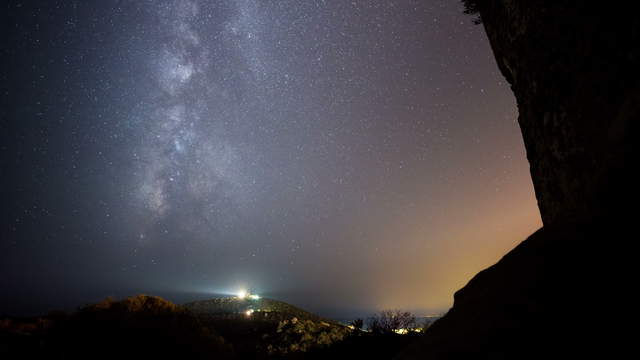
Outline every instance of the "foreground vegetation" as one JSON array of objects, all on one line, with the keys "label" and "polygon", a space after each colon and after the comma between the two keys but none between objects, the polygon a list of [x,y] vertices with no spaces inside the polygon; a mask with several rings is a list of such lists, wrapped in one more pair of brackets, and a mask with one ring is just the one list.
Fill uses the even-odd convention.
[{"label": "foreground vegetation", "polygon": [[[410,325],[416,321],[409,313],[383,312],[368,320],[371,331],[360,330],[364,321],[354,321],[355,326],[348,326],[329,321],[284,303],[271,300],[261,303],[261,308],[249,315],[242,312],[232,313],[195,313],[187,306],[180,306],[158,297],[139,295],[119,301],[107,299],[97,304],[86,306],[72,314],[54,313],[46,317],[23,319],[5,319],[0,321],[0,353],[19,358],[61,358],[70,359],[91,358],[106,359],[142,357],[193,359],[289,359],[352,358],[386,359],[392,357],[421,335],[416,330],[404,335],[397,334],[398,327]],[[264,304],[278,305],[271,308]]]}]

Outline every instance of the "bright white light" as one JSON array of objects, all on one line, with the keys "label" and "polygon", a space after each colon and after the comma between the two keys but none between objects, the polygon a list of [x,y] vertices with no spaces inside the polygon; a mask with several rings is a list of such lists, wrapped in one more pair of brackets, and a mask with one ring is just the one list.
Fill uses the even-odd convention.
[{"label": "bright white light", "polygon": [[250,309],[246,311],[245,314],[247,316],[251,316],[254,311],[253,309]]},{"label": "bright white light", "polygon": [[238,292],[237,297],[240,299],[244,299],[248,295],[246,290],[242,290]]},{"label": "bright white light", "polygon": [[248,296],[251,300],[259,300],[260,298],[260,296],[255,294],[252,294]]}]

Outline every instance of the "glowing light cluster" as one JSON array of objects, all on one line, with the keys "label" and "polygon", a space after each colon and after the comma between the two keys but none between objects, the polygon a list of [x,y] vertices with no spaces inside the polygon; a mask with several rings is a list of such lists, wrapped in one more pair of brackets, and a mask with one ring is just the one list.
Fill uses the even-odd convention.
[{"label": "glowing light cluster", "polygon": [[251,300],[258,300],[261,298],[260,296],[256,294],[252,294],[249,292],[245,290],[240,290],[236,295],[237,298],[240,299],[247,299],[247,298]]}]

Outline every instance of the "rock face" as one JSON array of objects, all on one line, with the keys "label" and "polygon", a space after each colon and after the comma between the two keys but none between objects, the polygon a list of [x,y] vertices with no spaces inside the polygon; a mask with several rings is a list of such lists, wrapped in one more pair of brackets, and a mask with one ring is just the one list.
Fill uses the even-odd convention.
[{"label": "rock face", "polygon": [[518,104],[520,125],[531,169],[532,178],[544,225],[548,225],[554,222],[598,217],[604,214],[610,215],[631,202],[630,191],[635,185],[628,170],[633,142],[630,129],[632,121],[640,119],[640,19],[634,2],[553,1],[477,0],[476,4],[500,70],[511,85]]},{"label": "rock face", "polygon": [[634,212],[629,209],[637,199],[637,177],[630,167],[633,145],[631,124],[640,121],[640,13],[633,1],[601,2],[557,0],[465,0],[467,8],[477,11],[485,28],[500,70],[511,85],[517,100],[520,124],[544,227],[519,245],[496,264],[478,274],[454,296],[454,306],[443,318],[435,323],[421,341],[406,350],[400,358],[447,359],[520,359],[593,357],[616,358],[631,346],[624,329],[630,313],[629,297],[623,295],[629,284],[634,284],[629,237]]}]

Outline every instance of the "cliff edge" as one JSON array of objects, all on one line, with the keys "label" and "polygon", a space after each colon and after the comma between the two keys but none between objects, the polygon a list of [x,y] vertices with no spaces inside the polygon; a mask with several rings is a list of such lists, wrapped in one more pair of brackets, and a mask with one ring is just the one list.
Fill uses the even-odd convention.
[{"label": "cliff edge", "polygon": [[544,226],[492,266],[478,274],[454,296],[454,305],[446,315],[432,326],[423,339],[406,350],[399,359],[521,359],[594,357],[615,358],[632,348],[627,326],[632,314],[631,297],[625,295],[633,282],[631,227],[637,196],[637,177],[631,169],[634,131],[630,128],[640,120],[640,16],[635,2],[603,2],[487,0],[464,0],[467,11],[475,15],[486,31],[499,68],[511,86],[517,100],[520,124],[535,191]]}]

